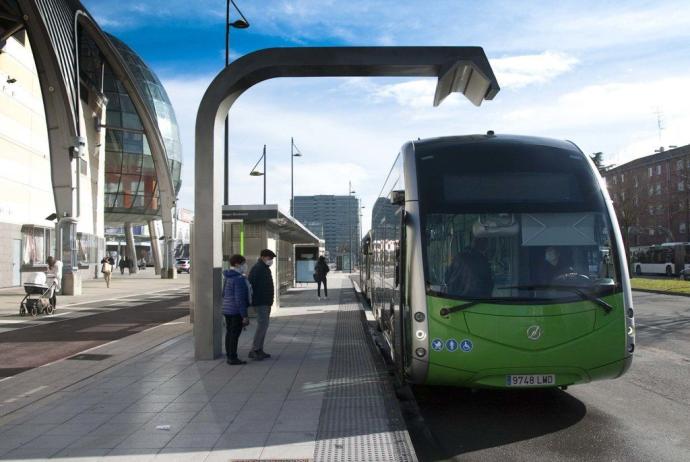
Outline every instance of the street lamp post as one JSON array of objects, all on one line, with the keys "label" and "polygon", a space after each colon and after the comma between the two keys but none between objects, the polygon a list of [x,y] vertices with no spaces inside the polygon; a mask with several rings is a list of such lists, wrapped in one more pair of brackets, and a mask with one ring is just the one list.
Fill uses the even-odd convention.
[{"label": "street lamp post", "polygon": [[350,197],[355,193],[351,186],[351,180],[348,183],[348,224],[349,244],[348,248],[349,252],[349,272],[352,272],[352,223],[351,225],[352,217],[352,210]]},{"label": "street lamp post", "polygon": [[[263,151],[262,155],[254,166],[250,172],[250,176],[263,176],[263,204],[266,205],[266,178],[267,174],[266,165],[266,145],[263,146]],[[256,171],[256,168],[263,158],[263,172]]]},{"label": "street lamp post", "polygon": [[[233,0],[226,0],[226,16],[225,39],[225,66],[229,66],[229,30],[231,27],[239,29],[245,29],[249,27],[249,23],[236,5]],[[225,118],[224,139],[224,205],[228,205],[229,201],[229,123],[227,114]],[[230,23],[230,3],[232,3],[233,6],[238,12],[243,19]]]},{"label": "street lamp post", "polygon": [[[294,139],[295,138],[291,137],[291,192],[290,211],[290,215],[294,217],[294,157],[301,157],[302,155],[299,149],[294,143]],[[294,152],[297,147],[297,153]]]}]

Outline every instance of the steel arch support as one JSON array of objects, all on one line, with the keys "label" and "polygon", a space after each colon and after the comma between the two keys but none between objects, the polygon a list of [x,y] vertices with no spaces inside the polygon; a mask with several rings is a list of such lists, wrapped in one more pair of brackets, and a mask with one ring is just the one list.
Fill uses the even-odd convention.
[{"label": "steel arch support", "polygon": [[438,77],[438,82],[433,105],[437,105],[451,92],[461,92],[477,107],[484,100],[493,98],[500,89],[482,47],[320,47],[315,48],[277,48],[261,50],[242,57],[223,69],[212,82],[203,96],[197,115],[195,141],[195,197],[194,270],[192,276],[193,293],[195,358],[201,360],[212,360],[221,354],[221,309],[222,258],[221,239],[222,222],[221,205],[223,190],[222,156],[224,120],[231,106],[243,92],[259,82],[278,77],[338,77],[359,76],[402,77]]}]

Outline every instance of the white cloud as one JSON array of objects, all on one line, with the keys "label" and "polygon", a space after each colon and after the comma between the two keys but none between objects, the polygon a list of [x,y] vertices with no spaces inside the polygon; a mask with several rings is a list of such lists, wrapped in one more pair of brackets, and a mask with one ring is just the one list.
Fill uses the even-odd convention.
[{"label": "white cloud", "polygon": [[548,82],[565,73],[570,72],[579,61],[575,58],[563,53],[546,51],[540,54],[515,56],[502,58],[492,59],[490,62],[500,86],[504,89],[511,88],[519,88],[534,84],[542,84]]}]

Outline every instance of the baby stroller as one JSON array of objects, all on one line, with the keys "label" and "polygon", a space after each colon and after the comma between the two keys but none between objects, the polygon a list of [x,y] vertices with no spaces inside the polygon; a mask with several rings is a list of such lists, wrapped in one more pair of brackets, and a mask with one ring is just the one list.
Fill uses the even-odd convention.
[{"label": "baby stroller", "polygon": [[56,309],[54,296],[58,286],[57,280],[53,275],[48,276],[44,273],[36,273],[33,282],[24,282],[25,296],[20,303],[19,315],[22,316],[29,314],[33,316],[44,313],[49,315],[53,313]]}]

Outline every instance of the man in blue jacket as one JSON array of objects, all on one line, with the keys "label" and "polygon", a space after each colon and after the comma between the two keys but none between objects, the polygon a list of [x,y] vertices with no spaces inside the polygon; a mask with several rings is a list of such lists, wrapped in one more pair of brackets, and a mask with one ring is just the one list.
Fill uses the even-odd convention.
[{"label": "man in blue jacket", "polygon": [[238,341],[243,328],[249,325],[249,321],[247,309],[250,299],[248,282],[244,275],[247,269],[246,260],[242,255],[233,255],[230,259],[231,269],[223,272],[225,278],[223,292],[223,312],[226,322],[226,330],[225,345],[227,357],[227,363],[231,365],[239,365],[246,364],[246,361],[240,360],[237,355]]},{"label": "man in blue jacket", "polygon": [[263,351],[265,337],[268,328],[271,309],[274,301],[274,285],[272,275],[270,268],[273,265],[276,254],[269,249],[265,249],[260,252],[260,257],[257,262],[252,268],[248,277],[250,283],[252,288],[252,304],[255,308],[257,313],[257,326],[254,337],[252,350],[248,356],[253,359],[258,360],[262,360],[270,357],[271,355]]}]

